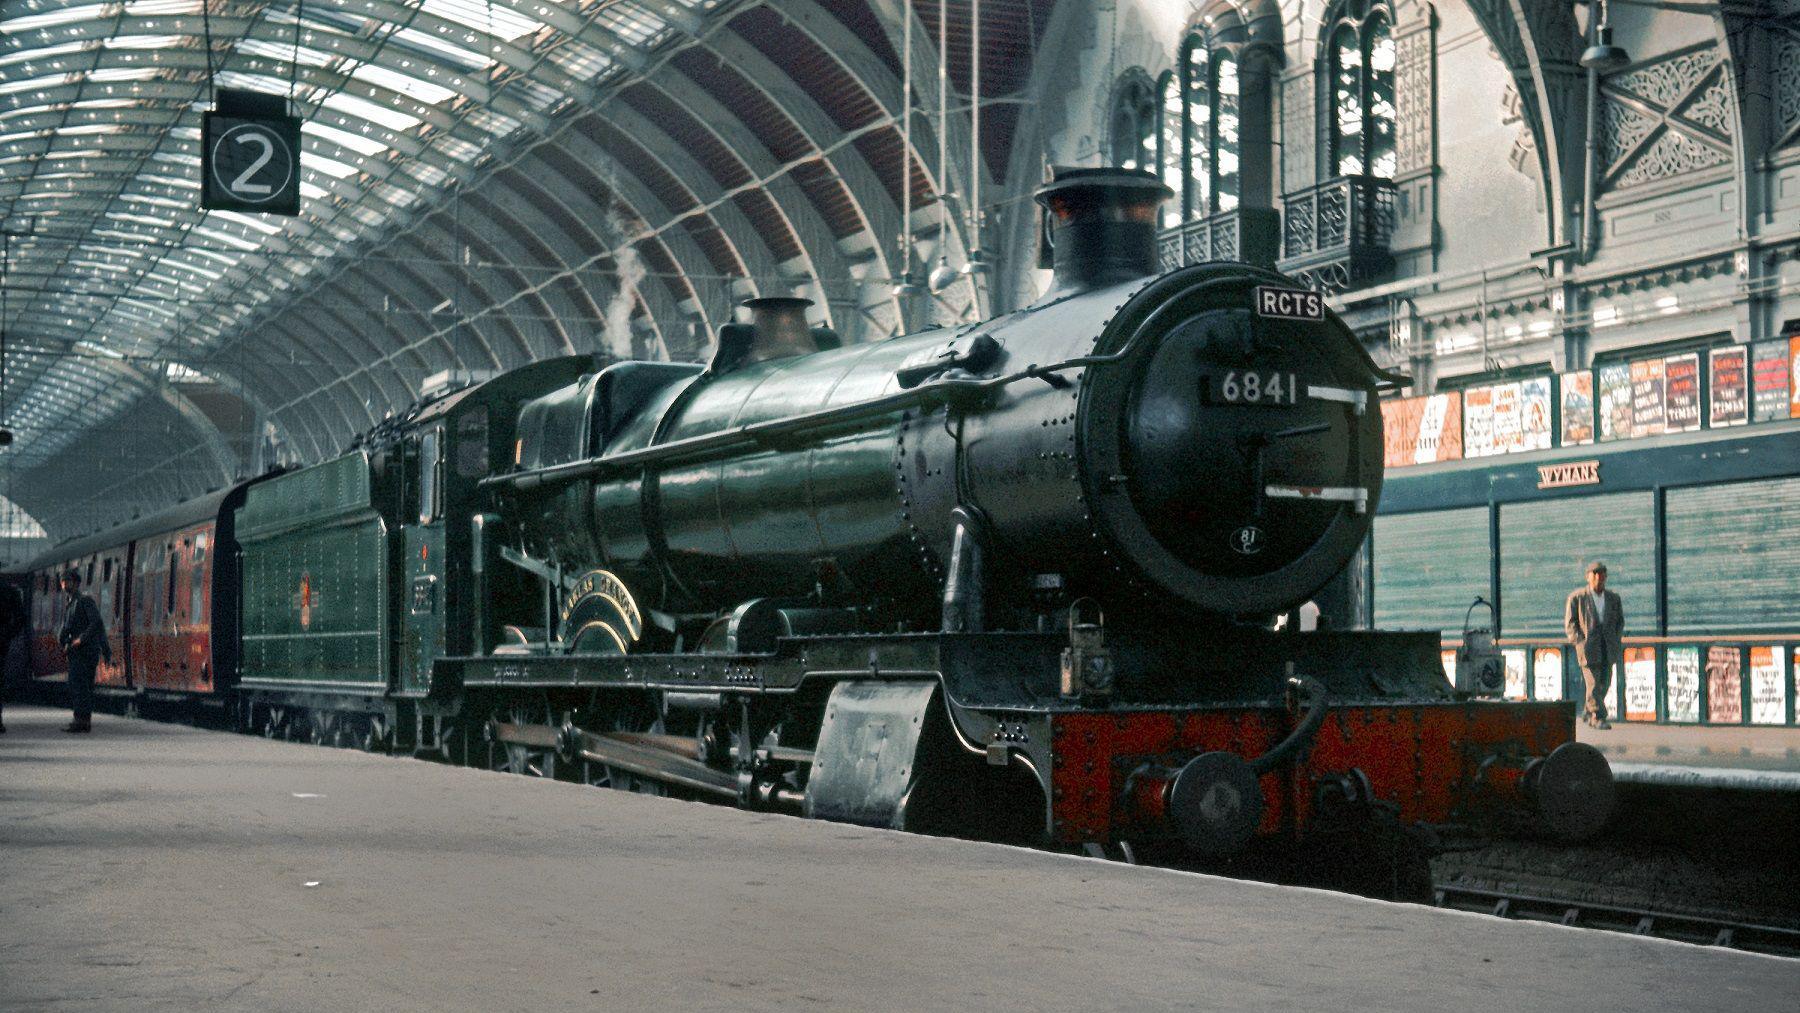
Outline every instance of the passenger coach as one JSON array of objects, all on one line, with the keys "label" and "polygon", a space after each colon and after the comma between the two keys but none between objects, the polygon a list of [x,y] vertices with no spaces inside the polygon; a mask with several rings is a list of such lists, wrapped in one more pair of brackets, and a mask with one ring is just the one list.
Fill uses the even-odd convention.
[{"label": "passenger coach", "polygon": [[148,700],[200,701],[219,706],[236,682],[239,615],[235,516],[253,479],[122,526],[57,546],[33,561],[28,568],[31,668],[34,678],[65,678],[68,661],[57,641],[66,606],[57,584],[60,573],[73,569],[80,577],[82,591],[95,599],[107,626],[112,661],[102,663],[96,675],[96,696],[123,697],[126,710]]}]

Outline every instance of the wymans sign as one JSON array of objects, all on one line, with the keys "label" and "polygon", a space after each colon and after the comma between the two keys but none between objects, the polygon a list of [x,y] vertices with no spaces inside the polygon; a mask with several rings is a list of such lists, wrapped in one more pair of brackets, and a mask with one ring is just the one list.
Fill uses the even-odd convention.
[{"label": "wymans sign", "polygon": [[1538,478],[1537,489],[1547,489],[1597,484],[1601,482],[1599,473],[1600,463],[1597,459],[1585,461],[1543,465],[1537,466]]}]

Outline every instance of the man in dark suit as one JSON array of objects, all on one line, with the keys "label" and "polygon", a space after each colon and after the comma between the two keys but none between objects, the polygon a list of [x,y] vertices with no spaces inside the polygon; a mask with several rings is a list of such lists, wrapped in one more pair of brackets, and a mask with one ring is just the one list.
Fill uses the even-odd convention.
[{"label": "man in dark suit", "polygon": [[110,656],[104,624],[99,608],[92,597],[81,593],[79,572],[72,569],[62,574],[60,588],[68,598],[64,622],[58,638],[68,657],[68,683],[73,713],[72,723],[64,728],[65,732],[82,733],[91,731],[91,713],[93,689],[97,666],[103,654]]},{"label": "man in dark suit", "polygon": [[1576,590],[1568,596],[1565,607],[1565,631],[1582,667],[1585,685],[1584,718],[1591,727],[1609,729],[1606,701],[1614,667],[1622,663],[1623,612],[1620,596],[1615,592],[1606,590],[1607,569],[1604,563],[1595,561],[1587,569],[1587,586]]}]

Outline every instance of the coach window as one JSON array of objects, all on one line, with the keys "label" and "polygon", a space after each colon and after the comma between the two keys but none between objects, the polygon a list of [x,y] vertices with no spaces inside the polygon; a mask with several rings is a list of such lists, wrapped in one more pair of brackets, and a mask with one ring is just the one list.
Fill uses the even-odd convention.
[{"label": "coach window", "polygon": [[203,568],[202,564],[206,558],[208,539],[207,533],[202,532],[195,535],[192,554],[193,566],[190,572],[189,615],[190,622],[199,622],[203,615],[204,599],[203,595],[206,583],[202,578]]},{"label": "coach window", "polygon": [[1367,0],[1344,0],[1336,7],[1324,33],[1327,80],[1330,169],[1334,176],[1369,175],[1392,179],[1396,171],[1395,44],[1391,30],[1392,16],[1385,5]]},{"label": "coach window", "polygon": [[167,579],[166,612],[168,616],[173,617],[175,610],[175,591],[177,578],[178,556],[175,547],[171,542],[167,556],[168,568]]}]

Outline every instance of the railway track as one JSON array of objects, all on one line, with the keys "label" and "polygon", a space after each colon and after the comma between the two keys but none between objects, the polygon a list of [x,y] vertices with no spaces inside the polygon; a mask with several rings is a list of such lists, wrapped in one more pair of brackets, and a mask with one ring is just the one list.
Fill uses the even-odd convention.
[{"label": "railway track", "polygon": [[1451,885],[1435,887],[1435,905],[1441,908],[1487,914],[1517,920],[1537,921],[1640,935],[1800,959],[1800,930],[1728,920],[1687,913],[1656,911],[1498,890]]}]

